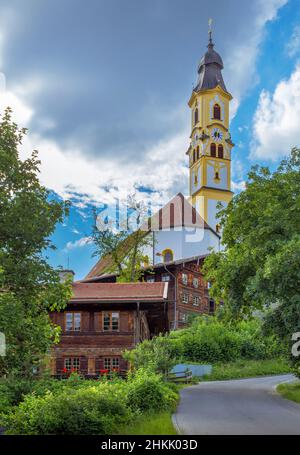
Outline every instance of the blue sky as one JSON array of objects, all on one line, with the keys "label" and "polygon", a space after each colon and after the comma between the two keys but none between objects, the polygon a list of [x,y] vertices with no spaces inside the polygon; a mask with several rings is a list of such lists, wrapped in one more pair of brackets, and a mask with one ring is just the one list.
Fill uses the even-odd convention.
[{"label": "blue sky", "polygon": [[53,238],[58,250],[50,253],[49,259],[53,265],[74,268],[77,278],[83,277],[95,261],[89,241],[92,206],[111,205],[116,197],[124,197],[135,190],[139,199],[151,196],[154,207],[162,204],[179,191],[188,192],[187,162],[185,153],[188,147],[190,114],[187,103],[196,80],[198,62],[206,49],[208,18],[213,18],[215,48],[223,57],[225,84],[233,96],[231,130],[234,143],[232,186],[235,191],[241,191],[250,165],[258,163],[274,167],[291,147],[299,144],[300,92],[300,0],[253,0],[249,2],[237,0],[153,0],[149,3],[145,0],[42,0],[2,0],[0,7],[0,57],[2,89],[0,107],[12,106],[17,123],[30,129],[20,153],[25,158],[32,149],[39,149],[41,162],[41,180],[59,198],[68,198],[73,202],[70,217],[58,227]]}]

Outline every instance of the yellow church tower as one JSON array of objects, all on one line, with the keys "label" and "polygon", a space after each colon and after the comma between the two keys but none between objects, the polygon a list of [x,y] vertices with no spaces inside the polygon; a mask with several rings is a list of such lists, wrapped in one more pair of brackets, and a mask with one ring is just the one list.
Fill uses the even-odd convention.
[{"label": "yellow church tower", "polygon": [[189,173],[190,196],[193,205],[210,227],[219,232],[220,228],[216,214],[218,210],[217,206],[219,201],[225,207],[231,199],[233,194],[231,190],[231,152],[233,145],[229,129],[229,104],[232,98],[231,94],[227,90],[222,75],[223,64],[221,56],[214,50],[214,45],[212,41],[212,32],[210,27],[208,49],[199,64],[198,71],[199,77],[188,104],[191,110],[191,142],[187,153],[189,157]]}]

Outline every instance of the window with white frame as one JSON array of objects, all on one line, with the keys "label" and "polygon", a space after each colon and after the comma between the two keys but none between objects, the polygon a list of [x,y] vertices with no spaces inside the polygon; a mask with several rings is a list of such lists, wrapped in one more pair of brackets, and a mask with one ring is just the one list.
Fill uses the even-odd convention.
[{"label": "window with white frame", "polygon": [[67,312],[65,315],[65,330],[68,331],[80,331],[81,329],[81,313],[77,312]]},{"label": "window with white frame", "polygon": [[179,318],[180,322],[186,322],[187,318],[187,314],[182,312],[179,312]]},{"label": "window with white frame", "polygon": [[184,292],[182,295],[182,301],[184,304],[188,304],[189,302],[189,294]]},{"label": "window with white frame", "polygon": [[80,367],[80,359],[77,357],[74,357],[70,358],[65,358],[64,366],[67,371],[79,371]]},{"label": "window with white frame", "polygon": [[186,273],[182,273],[182,280],[183,284],[187,285],[188,283],[188,275]]},{"label": "window with white frame", "polygon": [[195,277],[193,279],[193,286],[194,288],[198,288],[199,286],[199,279]]},{"label": "window with white frame", "polygon": [[110,371],[119,368],[119,358],[115,357],[111,358],[104,358],[104,369],[106,369]]},{"label": "window with white frame", "polygon": [[193,305],[195,306],[199,306],[200,302],[200,300],[199,296],[193,296]]}]

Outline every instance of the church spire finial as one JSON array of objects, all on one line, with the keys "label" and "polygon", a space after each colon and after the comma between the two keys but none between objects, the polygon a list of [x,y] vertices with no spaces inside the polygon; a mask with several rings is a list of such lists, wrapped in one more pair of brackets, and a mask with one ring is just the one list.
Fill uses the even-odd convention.
[{"label": "church spire finial", "polygon": [[213,47],[214,45],[212,41],[212,25],[213,21],[211,17],[208,22],[208,26],[209,42],[208,47]]}]

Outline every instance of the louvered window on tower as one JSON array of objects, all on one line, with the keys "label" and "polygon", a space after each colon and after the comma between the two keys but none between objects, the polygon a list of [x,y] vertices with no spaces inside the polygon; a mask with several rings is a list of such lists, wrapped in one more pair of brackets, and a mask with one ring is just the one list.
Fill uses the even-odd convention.
[{"label": "louvered window on tower", "polygon": [[197,124],[198,122],[198,108],[195,109],[194,119],[194,123]]},{"label": "louvered window on tower", "polygon": [[218,147],[218,158],[223,159],[224,153],[223,145],[221,143]]},{"label": "louvered window on tower", "polygon": [[216,157],[216,144],[212,143],[210,147],[211,156],[214,157]]},{"label": "louvered window on tower", "polygon": [[219,120],[221,120],[221,110],[219,105],[217,104],[215,104],[214,107],[213,111],[214,113],[214,119]]}]

